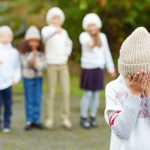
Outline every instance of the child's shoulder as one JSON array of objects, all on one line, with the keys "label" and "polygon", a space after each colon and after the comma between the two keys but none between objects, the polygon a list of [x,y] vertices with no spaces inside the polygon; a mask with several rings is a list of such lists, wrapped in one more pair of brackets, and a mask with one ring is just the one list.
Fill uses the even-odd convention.
[{"label": "child's shoulder", "polygon": [[114,89],[118,87],[118,82],[116,78],[115,80],[114,80],[110,82],[106,85],[106,90],[109,89]]}]

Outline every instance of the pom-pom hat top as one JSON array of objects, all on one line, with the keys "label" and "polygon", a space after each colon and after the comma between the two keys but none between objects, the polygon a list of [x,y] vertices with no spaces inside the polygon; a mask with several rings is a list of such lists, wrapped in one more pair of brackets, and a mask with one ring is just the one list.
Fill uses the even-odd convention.
[{"label": "pom-pom hat top", "polygon": [[0,38],[2,38],[4,36],[9,36],[12,42],[13,38],[13,32],[11,28],[9,26],[5,25],[3,26],[1,26],[0,29]]},{"label": "pom-pom hat top", "polygon": [[25,40],[35,39],[40,40],[41,38],[40,32],[39,31],[37,27],[35,26],[30,26],[26,32],[25,36]]},{"label": "pom-pom hat top", "polygon": [[63,11],[59,8],[58,7],[54,7],[50,9],[49,10],[46,16],[46,20],[47,24],[50,24],[51,20],[54,16],[59,16],[61,19],[62,24],[63,24],[65,20],[65,16]]},{"label": "pom-pom hat top", "polygon": [[90,13],[86,15],[83,19],[82,26],[84,30],[88,30],[87,29],[90,24],[95,24],[99,29],[102,28],[102,22],[100,18],[97,14],[93,13]]},{"label": "pom-pom hat top", "polygon": [[120,50],[120,56],[118,60],[118,67],[119,73],[125,76],[130,75],[132,75],[137,72],[141,70],[143,70],[147,72],[150,72],[150,33],[146,30],[147,29],[143,27],[139,27],[134,31],[133,31],[131,35],[127,37],[127,38],[123,43]]}]

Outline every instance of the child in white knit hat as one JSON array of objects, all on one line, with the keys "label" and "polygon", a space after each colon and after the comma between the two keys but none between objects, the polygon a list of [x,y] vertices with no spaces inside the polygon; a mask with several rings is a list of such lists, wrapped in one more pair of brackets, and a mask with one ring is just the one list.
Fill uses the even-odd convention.
[{"label": "child in white knit hat", "polygon": [[[96,122],[96,117],[99,104],[99,90],[102,90],[104,87],[104,83],[103,70],[106,64],[106,66],[110,75],[114,77],[115,75],[115,70],[110,51],[106,35],[100,31],[101,27],[102,27],[102,23],[98,15],[94,14],[95,13],[90,13],[85,16],[83,20],[83,28],[86,32],[81,33],[79,39],[82,47],[81,64],[81,88],[85,91],[81,101],[81,116],[80,121],[81,127],[87,129],[98,126]],[[88,112],[90,106],[90,119],[89,117]]]},{"label": "child in white knit hat", "polygon": [[[13,33],[10,27],[8,26],[1,26],[0,29],[0,128],[3,129],[3,132],[6,133],[10,132],[11,124],[12,106],[12,86],[14,85],[20,80],[21,76],[21,71],[19,54],[17,50],[13,47],[11,43],[13,39]],[[4,110],[4,114],[3,123],[1,119],[3,112],[1,111]],[[3,106],[3,109],[2,108]]]},{"label": "child in white knit hat", "polygon": [[42,42],[40,33],[37,27],[35,26],[30,26],[26,32],[25,36],[25,40],[21,44],[20,50],[21,54],[22,66],[22,71],[24,88],[25,100],[26,123],[25,130],[27,130],[27,131],[34,128],[39,129],[43,129],[43,125],[40,123],[41,117],[42,96],[42,88],[43,72],[46,66],[44,54],[44,47],[43,42]]},{"label": "child in white knit hat", "polygon": [[112,132],[111,133],[111,137],[110,150],[150,150],[150,144],[147,140],[150,135],[150,35],[148,31],[143,27],[139,27],[124,41],[121,47],[120,52],[120,56],[118,62],[118,67],[120,75],[117,79],[109,83],[106,88],[106,102],[105,117],[107,122],[111,128]]},{"label": "child in white knit hat", "polygon": [[46,53],[46,59],[48,74],[48,93],[47,114],[46,127],[51,130],[55,129],[54,128],[54,104],[55,92],[57,81],[57,80],[60,82],[62,94],[62,100],[61,98],[62,108],[62,118],[63,120],[62,125],[67,129],[71,129],[72,125],[69,118],[70,118],[70,80],[68,66],[67,62],[72,50],[72,42],[70,39],[66,30],[62,28],[65,18],[63,11],[59,8],[58,7],[54,7],[49,10],[47,14],[46,19],[48,26],[45,26],[42,30],[42,34],[45,45]]}]

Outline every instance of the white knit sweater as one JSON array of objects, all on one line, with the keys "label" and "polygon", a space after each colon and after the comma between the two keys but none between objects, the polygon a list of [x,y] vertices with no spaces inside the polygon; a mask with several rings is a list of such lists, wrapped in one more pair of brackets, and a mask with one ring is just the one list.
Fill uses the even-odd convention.
[{"label": "white knit sweater", "polygon": [[11,44],[5,45],[4,45],[0,43],[0,62],[3,62],[1,63],[0,64],[0,90],[2,90],[8,88],[10,86],[12,86],[13,82],[17,82],[19,81],[21,77],[21,73],[20,60],[18,51],[14,48],[13,48]]},{"label": "white knit sweater", "polygon": [[109,83],[106,87],[106,101],[105,118],[107,122],[111,128],[112,129],[110,146],[110,150],[150,150],[150,143],[146,140],[149,138],[150,132],[150,98],[145,96],[139,97],[133,96],[128,88],[124,79],[122,75],[119,78]]},{"label": "white knit sweater", "polygon": [[69,37],[66,30],[63,29],[61,33],[55,33],[56,31],[56,27],[51,25],[49,26],[45,26],[42,30],[42,36],[45,44],[46,52],[46,60],[47,64],[56,64],[60,65],[62,64],[66,64],[71,53],[72,49],[72,42]]},{"label": "white knit sweater", "polygon": [[104,33],[100,33],[99,36],[101,40],[102,44],[102,47],[97,47],[91,48],[87,46],[88,42],[92,40],[90,35],[86,32],[84,32],[80,34],[79,40],[81,44],[82,48],[81,63],[81,67],[86,69],[90,69],[99,68],[104,69],[105,65],[107,67],[108,71],[109,72],[113,72],[115,71],[113,62],[112,58],[108,44],[107,38],[105,34]]}]

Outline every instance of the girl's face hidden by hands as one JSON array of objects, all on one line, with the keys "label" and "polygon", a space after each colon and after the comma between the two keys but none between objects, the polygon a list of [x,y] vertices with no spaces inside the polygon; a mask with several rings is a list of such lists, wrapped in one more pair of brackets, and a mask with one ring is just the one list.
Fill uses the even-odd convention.
[{"label": "girl's face hidden by hands", "polygon": [[32,50],[38,50],[39,44],[39,40],[35,39],[32,39],[28,41],[28,43]]},{"label": "girl's face hidden by hands", "polygon": [[100,31],[98,27],[94,24],[90,24],[87,29],[87,31],[90,35],[94,36],[98,34]]},{"label": "girl's face hidden by hands", "polygon": [[8,35],[1,35],[0,38],[0,42],[5,45],[9,44],[10,42],[11,44],[12,38],[12,37]]},{"label": "girl's face hidden by hands", "polygon": [[62,21],[60,17],[58,16],[54,16],[51,20],[51,24],[55,26],[60,27],[62,25]]}]

